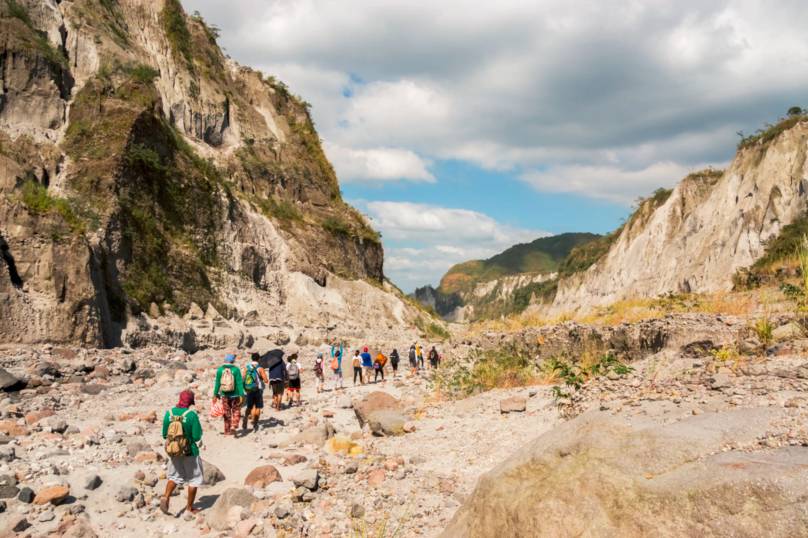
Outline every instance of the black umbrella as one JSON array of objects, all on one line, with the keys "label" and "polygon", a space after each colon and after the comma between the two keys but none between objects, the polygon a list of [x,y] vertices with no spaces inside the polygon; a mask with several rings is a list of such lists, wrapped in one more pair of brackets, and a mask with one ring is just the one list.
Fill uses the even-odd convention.
[{"label": "black umbrella", "polygon": [[280,349],[274,349],[269,351],[260,357],[259,361],[259,365],[263,368],[269,368],[273,365],[277,363],[278,360],[283,360],[284,351]]}]

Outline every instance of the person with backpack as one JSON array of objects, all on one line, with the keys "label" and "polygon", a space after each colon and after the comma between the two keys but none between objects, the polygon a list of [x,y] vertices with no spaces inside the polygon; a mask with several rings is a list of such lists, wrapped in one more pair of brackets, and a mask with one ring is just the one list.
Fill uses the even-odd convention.
[{"label": "person with backpack", "polygon": [[180,393],[177,405],[165,413],[162,428],[162,436],[165,441],[165,447],[168,458],[167,469],[167,482],[164,495],[160,499],[160,508],[163,513],[169,514],[170,498],[177,485],[186,485],[188,490],[187,497],[186,512],[192,514],[199,512],[194,506],[197,488],[203,484],[203,468],[197,444],[202,439],[202,427],[197,413],[189,408],[195,404],[193,391],[185,390]]},{"label": "person with backpack", "polygon": [[417,364],[416,345],[412,344],[409,350],[408,357],[411,371],[411,375],[415,375],[417,368]]},{"label": "person with backpack", "polygon": [[242,372],[246,397],[246,406],[242,424],[242,428],[246,434],[248,418],[252,420],[253,430],[257,432],[261,411],[263,408],[263,391],[265,387],[269,382],[266,372],[259,364],[259,354],[253,353],[251,357],[251,362],[247,364]]},{"label": "person with backpack", "polygon": [[397,377],[397,372],[400,358],[397,349],[394,348],[390,355],[390,361],[393,372],[394,377]]},{"label": "person with backpack", "polygon": [[369,348],[365,345],[361,354],[360,353],[361,363],[365,379],[369,383],[374,369],[372,356],[369,352]]},{"label": "person with backpack", "polygon": [[387,357],[383,353],[379,352],[374,362],[374,383],[378,383],[378,378],[380,375],[382,380],[384,383],[384,368],[387,361]]},{"label": "person with backpack", "polygon": [[223,418],[224,422],[224,435],[230,435],[235,436],[235,431],[240,421],[240,411],[243,398],[245,394],[241,372],[234,364],[236,358],[234,354],[228,354],[225,358],[225,363],[217,369],[215,380],[213,397],[215,401],[221,398],[223,406],[224,412]]},{"label": "person with backpack", "polygon": [[289,357],[289,362],[286,367],[288,383],[288,406],[291,407],[295,402],[300,406],[300,393],[301,385],[300,368],[297,362],[297,354],[294,354]]},{"label": "person with backpack", "polygon": [[416,354],[418,366],[418,370],[423,370],[425,369],[424,364],[424,360],[423,351],[420,345],[421,344],[416,344]]},{"label": "person with backpack", "polygon": [[434,345],[429,352],[428,359],[429,357],[430,366],[433,370],[438,368],[439,355]]},{"label": "person with backpack", "polygon": [[341,365],[344,350],[342,342],[338,350],[333,344],[331,347],[331,359],[330,368],[333,374],[334,390],[336,391],[338,387],[341,389],[343,388],[343,381]]},{"label": "person with backpack", "polygon": [[272,391],[273,402],[272,407],[279,411],[281,410],[285,383],[287,375],[286,365],[282,354],[274,354],[269,360],[267,365],[269,381]]},{"label": "person with backpack", "polygon": [[360,351],[357,349],[353,358],[352,357],[353,377],[353,383],[354,387],[356,384],[357,376],[359,378],[360,384],[364,385],[364,379],[362,373],[361,359],[360,355]]},{"label": "person with backpack", "polygon": [[319,351],[315,360],[314,367],[314,371],[316,378],[316,392],[319,393],[323,391],[325,382],[324,381],[324,368],[323,353]]}]

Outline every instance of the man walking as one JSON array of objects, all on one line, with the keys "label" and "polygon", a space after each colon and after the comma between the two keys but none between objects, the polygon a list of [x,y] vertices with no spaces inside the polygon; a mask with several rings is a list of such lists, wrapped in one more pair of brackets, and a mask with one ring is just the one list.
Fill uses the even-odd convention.
[{"label": "man walking", "polygon": [[246,395],[246,406],[242,424],[242,428],[246,434],[248,419],[251,419],[254,432],[258,430],[258,424],[263,406],[263,392],[265,387],[269,382],[266,371],[259,364],[259,355],[255,352],[251,357],[251,362],[246,365],[243,371],[244,387]]},{"label": "man walking", "polygon": [[214,400],[221,398],[223,405],[224,413],[223,417],[224,421],[224,435],[230,435],[235,436],[235,430],[238,426],[240,419],[240,410],[242,399],[245,395],[242,376],[239,368],[234,365],[235,359],[235,354],[228,354],[225,358],[225,363],[217,369],[214,387]]}]

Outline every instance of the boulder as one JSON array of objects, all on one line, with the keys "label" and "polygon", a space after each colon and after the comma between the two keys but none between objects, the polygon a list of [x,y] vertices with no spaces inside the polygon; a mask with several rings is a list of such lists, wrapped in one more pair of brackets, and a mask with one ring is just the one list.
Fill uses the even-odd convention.
[{"label": "boulder", "polygon": [[792,321],[776,328],[772,332],[772,339],[776,341],[791,340],[801,338],[804,334],[802,327],[797,323]]},{"label": "boulder", "polygon": [[243,488],[229,488],[221,494],[206,515],[205,521],[213,530],[224,531],[230,529],[231,522],[228,516],[234,507],[239,507],[245,511],[249,509],[253,502],[259,500],[247,490]]},{"label": "boulder", "polygon": [[527,399],[523,397],[519,396],[514,396],[500,400],[500,413],[505,414],[515,412],[524,412],[526,409]]},{"label": "boulder", "polygon": [[250,486],[259,488],[263,488],[272,483],[282,481],[281,475],[275,467],[271,465],[265,465],[254,468],[245,479],[244,484]]},{"label": "boulder", "polygon": [[305,429],[293,437],[291,441],[294,443],[303,444],[310,444],[320,446],[328,440],[333,434],[329,430],[327,424],[319,424]]},{"label": "boulder", "polygon": [[319,476],[317,469],[306,469],[295,474],[295,475],[290,478],[296,487],[303,487],[314,492],[318,488]]},{"label": "boulder", "polygon": [[6,370],[0,367],[0,390],[7,392],[14,392],[20,390],[25,387],[25,383],[21,380]]},{"label": "boulder", "polygon": [[406,417],[396,410],[382,410],[371,413],[368,419],[368,424],[373,434],[377,436],[388,436],[403,435],[405,432]]},{"label": "boulder", "polygon": [[202,459],[203,475],[203,484],[207,486],[212,485],[225,480],[225,476],[220,469],[216,466]]},{"label": "boulder", "polygon": [[808,495],[808,447],[799,446],[770,449],[727,450],[727,440],[732,440],[733,446],[755,447],[779,417],[776,408],[757,408],[706,414],[663,425],[637,418],[620,418],[592,411],[557,426],[481,477],[475,490],[456,514],[441,536],[477,538],[492,536],[628,536],[804,536],[808,521],[804,500]]},{"label": "boulder", "polygon": [[389,410],[393,411],[402,412],[401,402],[389,394],[382,391],[374,391],[361,400],[353,404],[354,411],[361,427],[367,422],[372,414],[381,411],[385,411]]},{"label": "boulder", "polygon": [[49,503],[54,504],[59,504],[69,495],[70,491],[69,486],[65,485],[55,485],[40,490],[36,495],[33,501],[34,504],[41,505]]}]

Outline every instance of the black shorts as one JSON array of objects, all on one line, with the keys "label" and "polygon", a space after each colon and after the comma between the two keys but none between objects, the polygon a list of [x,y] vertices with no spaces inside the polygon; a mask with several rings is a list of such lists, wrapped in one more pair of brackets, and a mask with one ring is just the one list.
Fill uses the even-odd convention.
[{"label": "black shorts", "polygon": [[270,384],[272,389],[273,396],[278,396],[283,394],[284,390],[284,382],[281,380],[271,380]]},{"label": "black shorts", "polygon": [[246,406],[249,410],[249,408],[254,408],[263,409],[263,390],[255,390],[253,391],[246,392]]},{"label": "black shorts", "polygon": [[294,391],[299,391],[301,387],[301,382],[300,378],[296,378],[298,379],[289,379],[288,384],[288,386],[289,390]]},{"label": "black shorts", "polygon": [[391,365],[393,370],[396,371],[398,368],[398,361],[391,361]]}]

